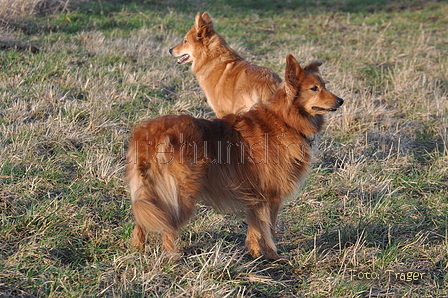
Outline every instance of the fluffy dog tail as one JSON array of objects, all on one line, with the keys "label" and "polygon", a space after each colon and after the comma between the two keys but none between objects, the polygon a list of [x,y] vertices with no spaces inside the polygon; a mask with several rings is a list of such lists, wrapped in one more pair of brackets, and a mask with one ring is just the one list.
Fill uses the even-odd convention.
[{"label": "fluffy dog tail", "polygon": [[[148,127],[144,127],[141,130],[137,129],[130,143],[127,158],[126,176],[130,186],[133,213],[135,217],[136,223],[133,234],[132,242],[132,246],[143,247],[146,241],[146,236],[149,231],[162,233],[162,239],[163,243],[162,247],[164,251],[170,253],[174,252],[175,244],[181,226],[190,219],[194,212],[194,203],[197,196],[197,187],[192,187],[198,184],[193,182],[180,162],[167,162],[163,152],[169,152],[160,141],[158,146],[160,161],[156,162],[147,158],[148,154],[152,157],[154,149],[147,145],[148,143],[146,134],[140,133],[148,131]],[[186,181],[189,188],[179,186],[178,181]],[[151,123],[146,123],[149,127]]]},{"label": "fluffy dog tail", "polygon": [[174,251],[174,243],[180,222],[180,216],[178,197],[178,188],[176,180],[169,172],[169,166],[162,167],[157,163],[153,163],[146,157],[147,151],[147,140],[140,140],[138,132],[131,141],[128,152],[126,174],[130,187],[132,203],[132,208],[136,223],[133,234],[132,245],[139,247],[143,247],[146,241],[146,236],[149,231],[161,233],[166,238],[168,234],[172,241],[163,241],[170,244],[163,248],[167,251]]},{"label": "fluffy dog tail", "polygon": [[[142,246],[146,241],[146,234],[150,231],[163,233],[165,231],[173,230],[173,222],[177,221],[175,217],[178,212],[176,189],[173,177],[164,177],[152,177],[149,167],[142,167],[132,161],[128,164],[127,171],[127,178],[129,182],[132,202],[132,209],[135,217],[136,223],[133,234],[132,245],[137,246]],[[152,184],[148,178],[149,174],[151,176]],[[166,185],[165,192],[160,192]],[[129,150],[129,154],[133,154],[133,150]]]}]

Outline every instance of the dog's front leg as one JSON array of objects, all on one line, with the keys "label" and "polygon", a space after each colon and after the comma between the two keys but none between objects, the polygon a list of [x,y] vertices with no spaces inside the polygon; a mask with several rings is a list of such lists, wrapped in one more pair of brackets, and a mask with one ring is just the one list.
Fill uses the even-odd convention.
[{"label": "dog's front leg", "polygon": [[246,239],[246,249],[247,247],[249,253],[252,257],[257,258],[261,256],[261,252],[260,243],[261,237],[258,224],[256,223],[256,219],[248,216],[247,220],[248,222],[248,229]]},{"label": "dog's front leg", "polygon": [[277,250],[272,236],[271,212],[270,207],[266,204],[261,204],[247,210],[248,231],[246,241],[246,246],[250,254],[255,258],[261,256],[262,252],[267,258],[275,260],[281,257],[277,254]]}]

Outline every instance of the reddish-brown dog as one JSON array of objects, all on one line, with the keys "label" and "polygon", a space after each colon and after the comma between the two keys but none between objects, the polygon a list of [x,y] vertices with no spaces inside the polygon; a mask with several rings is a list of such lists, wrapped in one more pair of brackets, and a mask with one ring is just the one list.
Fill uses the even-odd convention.
[{"label": "reddish-brown dog", "polygon": [[180,64],[192,62],[192,71],[195,73],[201,87],[205,93],[209,104],[218,118],[228,114],[247,111],[259,100],[266,101],[270,98],[277,88],[281,81],[277,74],[267,68],[254,65],[245,60],[229,47],[222,37],[214,30],[212,21],[207,13],[202,14],[197,13],[194,25],[187,33],[182,43],[169,50],[173,56],[180,58],[176,61]]},{"label": "reddish-brown dog", "polygon": [[344,101],[328,91],[318,73],[319,61],[313,61],[303,69],[292,55],[288,55],[284,81],[268,103],[258,103],[250,111],[237,115],[232,114],[216,120],[197,119],[186,115],[161,117],[139,124],[134,130],[127,157],[127,178],[129,182],[136,225],[133,233],[132,244],[136,246],[144,246],[149,230],[162,233],[162,249],[169,254],[176,252],[175,243],[181,227],[193,216],[196,201],[201,200],[220,210],[245,210],[248,224],[246,245],[253,258],[262,254],[271,259],[279,259],[273,237],[273,231],[280,206],[285,197],[297,191],[310,166],[312,153],[310,138],[321,130],[324,121],[322,114],[338,109]]}]

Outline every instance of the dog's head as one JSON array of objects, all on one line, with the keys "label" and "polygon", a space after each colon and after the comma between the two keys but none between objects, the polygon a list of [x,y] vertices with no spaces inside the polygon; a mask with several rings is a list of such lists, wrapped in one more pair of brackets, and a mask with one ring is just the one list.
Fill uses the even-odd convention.
[{"label": "dog's head", "polygon": [[174,56],[174,57],[178,57],[177,62],[178,64],[182,64],[195,61],[203,47],[204,42],[206,38],[208,38],[214,34],[213,24],[211,18],[205,11],[203,14],[197,13],[193,27],[188,31],[184,38],[183,42],[169,50],[170,54]]},{"label": "dog's head", "polygon": [[288,55],[285,73],[284,89],[286,94],[284,98],[288,101],[288,105],[298,109],[302,114],[306,113],[313,116],[330,112],[335,111],[343,104],[344,100],[328,91],[325,86],[325,83],[319,74],[319,66],[323,64],[320,60],[315,60],[303,68],[299,64],[295,58],[291,55]]}]

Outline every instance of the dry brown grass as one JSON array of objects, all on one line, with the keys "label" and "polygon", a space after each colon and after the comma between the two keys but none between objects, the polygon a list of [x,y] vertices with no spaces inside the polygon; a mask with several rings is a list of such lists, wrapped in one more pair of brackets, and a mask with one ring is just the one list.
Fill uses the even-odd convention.
[{"label": "dry brown grass", "polygon": [[[274,263],[248,257],[242,247],[246,227],[244,221],[236,216],[218,214],[200,205],[196,216],[183,231],[180,245],[184,250],[180,260],[166,260],[160,255],[158,238],[151,239],[150,249],[145,253],[137,253],[127,248],[133,223],[127,186],[123,179],[124,157],[131,127],[137,122],[160,115],[185,113],[208,118],[213,115],[189,67],[177,66],[167,50],[179,42],[191,24],[196,11],[203,11],[203,3],[189,4],[180,1],[170,8],[153,1],[139,1],[135,7],[118,5],[126,1],[103,1],[101,12],[97,2],[65,14],[36,15],[27,20],[39,23],[39,31],[28,33],[17,26],[10,33],[24,42],[38,42],[40,51],[35,54],[17,47],[0,51],[0,263],[0,297],[400,297],[443,297],[448,295],[448,195],[448,60],[447,4],[435,2],[436,7],[420,10],[367,13],[324,12],[274,9],[271,14],[254,8],[245,11],[233,2],[216,2],[206,8],[216,20],[216,29],[247,59],[272,68],[282,75],[286,53],[291,53],[304,62],[316,58],[324,60],[322,72],[329,89],[346,100],[342,109],[329,117],[325,131],[318,138],[315,166],[299,196],[290,200],[280,214],[277,238],[281,252],[291,257],[290,263]],[[410,282],[387,278],[386,270],[422,272],[423,278]],[[352,278],[351,271],[382,274],[379,280]]]},{"label": "dry brown grass", "polygon": [[4,24],[8,24],[11,19],[19,18],[41,13],[46,12],[67,11],[74,3],[78,3],[83,0],[0,0],[0,19]]}]

